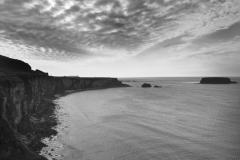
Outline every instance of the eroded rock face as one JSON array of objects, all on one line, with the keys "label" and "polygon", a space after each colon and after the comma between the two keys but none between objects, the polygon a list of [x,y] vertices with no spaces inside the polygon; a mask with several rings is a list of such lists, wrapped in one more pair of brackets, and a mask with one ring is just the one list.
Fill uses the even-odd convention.
[{"label": "eroded rock face", "polygon": [[[0,160],[9,159],[46,159],[36,154],[45,145],[40,141],[42,137],[50,136],[57,133],[51,129],[57,122],[50,116],[54,111],[55,106],[51,101],[54,97],[54,95],[63,93],[67,90],[82,90],[103,88],[116,87],[122,87],[126,86],[115,78],[101,78],[57,77],[52,77],[41,71],[37,71],[37,75],[26,63],[21,64],[21,61],[3,58],[10,63],[5,63],[6,72],[10,75],[1,75],[0,78]],[[17,61],[19,67],[15,68],[15,61]],[[10,72],[12,68],[14,68],[14,72]],[[19,68],[19,73],[17,69],[17,68]]]},{"label": "eroded rock face", "polygon": [[73,84],[72,79],[67,78],[63,78],[62,80],[62,84],[63,83],[65,88],[71,88],[69,87]]},{"label": "eroded rock face", "polygon": [[230,80],[230,78],[222,77],[204,77],[206,78],[202,78],[200,82],[202,84],[226,84],[237,83],[235,82]]},{"label": "eroded rock face", "polygon": [[140,87],[146,88],[149,87],[152,87],[151,84],[145,83]]}]

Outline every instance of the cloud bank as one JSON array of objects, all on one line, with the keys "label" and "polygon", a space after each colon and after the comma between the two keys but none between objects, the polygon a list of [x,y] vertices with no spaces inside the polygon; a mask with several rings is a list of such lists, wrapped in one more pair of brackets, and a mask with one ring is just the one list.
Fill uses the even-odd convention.
[{"label": "cloud bank", "polygon": [[[36,0],[0,0],[0,48],[1,54],[16,58],[21,58],[51,60],[63,61],[67,60],[104,58],[109,59],[120,59],[134,56],[144,53],[159,46],[162,48],[168,48],[175,47],[174,51],[180,50],[184,55],[184,49],[190,51],[198,48],[200,52],[194,52],[191,57],[219,49],[216,43],[220,39],[224,39],[218,42],[226,48],[227,43],[235,44],[239,42],[239,38],[235,37],[236,32],[231,33],[227,32],[229,27],[238,30],[240,19],[240,0],[137,0]],[[240,48],[234,50],[228,49],[227,52],[234,52]],[[206,44],[209,39],[211,43]],[[214,46],[206,46],[212,44]]]}]

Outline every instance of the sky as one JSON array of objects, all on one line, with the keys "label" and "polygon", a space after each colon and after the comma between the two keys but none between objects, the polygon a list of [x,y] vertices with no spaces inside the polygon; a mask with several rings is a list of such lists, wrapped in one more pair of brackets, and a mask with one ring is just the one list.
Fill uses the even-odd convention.
[{"label": "sky", "polygon": [[22,60],[30,64],[33,69],[38,69],[47,72],[51,75],[60,76],[101,77],[150,77],[195,76],[240,76],[240,0],[0,0],[0,54],[9,57]]}]

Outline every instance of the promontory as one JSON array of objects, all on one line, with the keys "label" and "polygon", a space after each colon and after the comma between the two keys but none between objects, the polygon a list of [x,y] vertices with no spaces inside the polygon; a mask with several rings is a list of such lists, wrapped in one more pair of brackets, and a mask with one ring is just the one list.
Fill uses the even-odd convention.
[{"label": "promontory", "polygon": [[56,131],[51,128],[57,124],[57,120],[54,117],[55,104],[51,101],[55,98],[55,94],[63,94],[67,92],[94,89],[117,87],[128,87],[116,78],[91,78],[69,77],[57,77],[49,76],[48,73],[38,70],[33,71],[30,65],[22,61],[6,57],[0,55],[0,160],[46,160],[46,158],[39,155],[39,151],[46,145],[41,142],[42,138],[51,136],[56,134]]}]

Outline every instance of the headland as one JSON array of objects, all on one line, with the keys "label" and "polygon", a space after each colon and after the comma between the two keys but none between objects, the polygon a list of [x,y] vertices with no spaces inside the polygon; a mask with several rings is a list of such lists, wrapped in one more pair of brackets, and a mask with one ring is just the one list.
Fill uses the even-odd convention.
[{"label": "headland", "polygon": [[6,57],[0,55],[0,160],[46,160],[46,158],[39,155],[40,150],[46,145],[40,141],[44,138],[52,136],[58,133],[52,128],[57,125],[57,120],[54,115],[55,105],[52,101],[57,98],[55,95],[63,95],[74,92],[94,89],[98,89],[118,87],[129,87],[116,78],[99,78],[77,77],[57,77],[49,76],[48,73],[38,70],[33,71],[30,65],[22,61]]}]

